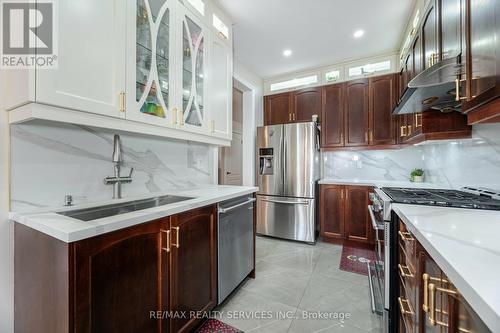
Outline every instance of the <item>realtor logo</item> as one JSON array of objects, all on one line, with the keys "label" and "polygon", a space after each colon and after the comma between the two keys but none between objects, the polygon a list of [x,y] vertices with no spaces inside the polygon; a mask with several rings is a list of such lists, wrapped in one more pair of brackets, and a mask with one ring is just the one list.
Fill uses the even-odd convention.
[{"label": "realtor logo", "polygon": [[2,20],[1,29],[1,59],[0,68],[5,69],[24,69],[28,68],[53,69],[57,68],[57,17],[56,4],[54,0],[39,0],[35,3],[27,0],[23,1],[17,0],[0,0],[1,6],[1,12],[0,16]]}]

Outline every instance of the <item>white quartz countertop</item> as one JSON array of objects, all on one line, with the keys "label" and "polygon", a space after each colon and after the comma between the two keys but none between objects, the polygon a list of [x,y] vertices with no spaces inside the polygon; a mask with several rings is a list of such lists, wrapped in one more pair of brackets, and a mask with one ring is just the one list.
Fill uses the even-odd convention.
[{"label": "white quartz countertop", "polygon": [[408,181],[382,180],[353,179],[344,179],[327,178],[321,179],[318,183],[321,185],[326,185],[330,184],[335,185],[348,185],[371,186],[380,188],[385,187],[393,187],[416,188],[434,188],[445,189],[449,188],[449,185],[440,184],[423,182],[424,183],[420,183]]},{"label": "white quartz countertop", "polygon": [[[56,207],[28,213],[22,213],[10,212],[10,219],[14,221],[68,243],[100,235],[109,232],[121,229],[186,211],[246,195],[252,194],[258,191],[257,187],[223,186],[213,185],[188,190],[151,194],[139,197],[132,197],[109,201],[70,207]],[[157,207],[142,210],[89,221],[83,221],[57,214],[55,212],[66,211],[118,203],[160,196],[171,195],[187,197],[192,197],[192,199]]]},{"label": "white quartz countertop", "polygon": [[441,268],[480,317],[493,332],[500,332],[500,212],[493,211],[435,207],[398,204],[392,204],[393,209]]}]

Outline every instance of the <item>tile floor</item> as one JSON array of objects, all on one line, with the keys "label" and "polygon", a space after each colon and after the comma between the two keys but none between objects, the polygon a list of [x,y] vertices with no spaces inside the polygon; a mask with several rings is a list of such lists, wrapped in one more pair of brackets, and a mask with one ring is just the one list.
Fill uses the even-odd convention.
[{"label": "tile floor", "polygon": [[[287,332],[301,333],[324,332],[355,332],[359,333],[374,332],[381,333],[380,318],[371,312],[369,290],[367,277],[339,270],[341,246],[318,242],[316,246],[261,237],[257,237],[256,250],[256,279],[248,279],[216,310],[220,311],[220,319],[230,325],[247,332],[270,332],[274,333]],[[324,318],[313,318],[320,315]]]}]

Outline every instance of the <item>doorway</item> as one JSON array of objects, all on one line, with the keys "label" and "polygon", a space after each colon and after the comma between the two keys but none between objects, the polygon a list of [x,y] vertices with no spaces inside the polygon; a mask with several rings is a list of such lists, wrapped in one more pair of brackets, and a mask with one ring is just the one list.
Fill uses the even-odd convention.
[{"label": "doorway", "polygon": [[219,148],[219,185],[232,185],[241,186],[243,183],[243,104],[244,92],[234,86],[232,99],[233,129],[231,146],[227,147]]}]

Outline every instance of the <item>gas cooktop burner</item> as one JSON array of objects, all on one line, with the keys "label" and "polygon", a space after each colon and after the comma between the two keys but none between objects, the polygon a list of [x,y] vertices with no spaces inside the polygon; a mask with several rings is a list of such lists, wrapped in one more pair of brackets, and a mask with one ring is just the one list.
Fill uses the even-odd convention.
[{"label": "gas cooktop burner", "polygon": [[500,210],[500,194],[487,190],[463,187],[463,191],[454,190],[432,189],[391,188],[386,187],[381,189],[396,203],[425,205],[460,208],[495,210]]}]

